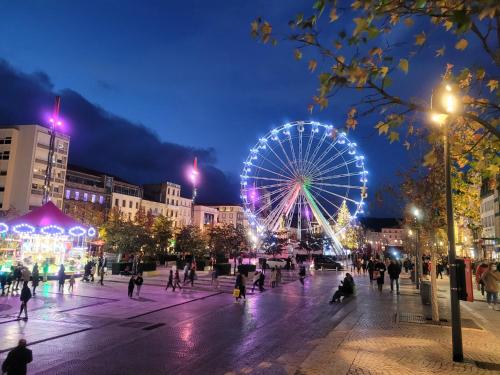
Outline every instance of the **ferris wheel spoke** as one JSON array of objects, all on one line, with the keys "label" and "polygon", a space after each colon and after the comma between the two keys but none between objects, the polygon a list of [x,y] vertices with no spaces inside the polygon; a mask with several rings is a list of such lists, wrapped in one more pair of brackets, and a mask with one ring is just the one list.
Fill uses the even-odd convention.
[{"label": "ferris wheel spoke", "polygon": [[303,167],[302,150],[302,137],[304,129],[301,130],[303,131],[299,131],[299,154],[298,163],[299,163],[298,167],[299,171],[303,172]]},{"label": "ferris wheel spoke", "polygon": [[316,173],[326,167],[327,165],[341,157],[343,158],[343,154],[348,151],[348,148],[345,148],[337,153],[334,157],[330,158],[324,162],[320,164],[319,165],[320,161],[319,160],[312,165],[310,169],[310,173],[314,175]]},{"label": "ferris wheel spoke", "polygon": [[253,167],[260,170],[267,172],[272,174],[283,178],[289,181],[291,180],[291,177],[275,171],[273,171],[269,169],[263,167],[259,165],[254,165]]},{"label": "ferris wheel spoke", "polygon": [[295,153],[293,144],[292,143],[292,139],[290,135],[288,137],[288,141],[290,148],[294,165],[295,166],[295,170],[299,170],[298,165]]},{"label": "ferris wheel spoke", "polygon": [[[321,217],[325,218],[325,216],[324,214],[336,225],[337,224],[335,219],[334,218],[329,212],[329,211],[324,208],[324,207],[316,198],[310,191],[306,191],[310,194],[307,194],[307,197],[311,199],[316,207],[317,213],[318,213],[322,216]],[[323,211],[323,212],[319,209],[320,207]]]},{"label": "ferris wheel spoke", "polygon": [[286,152],[282,142],[279,138],[277,142],[279,143],[280,147],[288,162],[294,172],[293,173],[294,177],[298,177],[296,176],[298,175],[294,165],[290,159],[287,152]]},{"label": "ferris wheel spoke", "polygon": [[288,172],[293,173],[288,169],[284,169],[275,163],[265,156],[261,154],[258,155],[264,160],[262,161],[267,161],[268,163],[272,165],[278,170],[286,174],[289,179],[293,178],[293,174],[288,175],[287,171]]},{"label": "ferris wheel spoke", "polygon": [[315,132],[314,131],[312,127],[308,142],[302,163],[304,165],[302,166],[307,166],[306,161],[307,163],[309,153],[311,148],[311,147],[314,137]]},{"label": "ferris wheel spoke", "polygon": [[[285,162],[278,154],[270,144],[268,144],[268,146],[270,150],[275,156],[283,166],[283,167],[289,171],[292,176],[295,176],[295,172],[290,168],[290,165]],[[281,144],[281,142],[279,139],[275,141],[278,142],[283,150],[284,152],[284,150]],[[286,152],[285,155],[286,157]]]},{"label": "ferris wheel spoke", "polygon": [[344,161],[344,162],[328,168],[328,169],[321,171],[317,171],[319,172],[312,176],[314,178],[317,176],[322,176],[325,174],[333,171],[343,167],[345,166],[348,170],[348,173],[350,173],[348,168],[348,164],[349,165],[357,161],[355,160],[357,159],[351,159],[353,160]]},{"label": "ferris wheel spoke", "polygon": [[346,173],[335,175],[329,176],[316,178],[312,177],[312,182],[323,181],[331,180],[339,178],[351,177],[352,176],[362,175],[365,173],[361,172],[348,172],[350,173]]},{"label": "ferris wheel spoke", "polygon": [[[285,187],[274,190],[270,194],[269,192],[269,196],[270,200],[264,205],[259,208],[255,213],[255,214],[259,214],[263,212],[270,207],[272,208],[275,203],[276,203],[287,195],[291,188]],[[275,195],[274,199],[271,195]]]},{"label": "ferris wheel spoke", "polygon": [[[322,194],[321,192],[317,191],[315,191],[314,194],[315,194],[321,198],[332,206],[333,206],[336,211],[340,210],[340,206],[336,205],[331,199],[329,199]],[[314,190],[314,187],[313,188]]]},{"label": "ferris wheel spoke", "polygon": [[265,190],[277,187],[285,187],[290,185],[290,183],[283,182],[279,183],[266,185],[256,186],[251,189],[258,190]]},{"label": "ferris wheel spoke", "polygon": [[348,197],[340,195],[331,191],[320,188],[312,185],[311,188],[316,189],[334,196],[338,197],[338,198],[347,200],[356,204],[358,204],[358,202]]},{"label": "ferris wheel spoke", "polygon": [[325,157],[334,147],[337,143],[336,139],[334,142],[330,143],[320,155],[314,163],[308,168],[307,172],[311,172],[315,170],[317,168],[318,164],[320,164]]},{"label": "ferris wheel spoke", "polygon": [[320,140],[316,145],[310,158],[305,160],[306,165],[308,165],[312,159],[313,161],[321,148],[324,142],[328,135],[326,131],[325,131],[320,139]]},{"label": "ferris wheel spoke", "polygon": [[348,185],[340,184],[322,183],[316,183],[315,185],[325,186],[336,187],[352,189],[362,189],[363,187],[364,186]]},{"label": "ferris wheel spoke", "polygon": [[[268,228],[270,227],[273,231],[275,231],[277,222],[280,218],[282,214],[282,213],[290,203],[291,198],[295,193],[296,189],[291,190],[293,191],[289,191],[285,197],[271,213],[268,218],[269,219],[266,223]],[[293,200],[291,203],[293,204]]]}]

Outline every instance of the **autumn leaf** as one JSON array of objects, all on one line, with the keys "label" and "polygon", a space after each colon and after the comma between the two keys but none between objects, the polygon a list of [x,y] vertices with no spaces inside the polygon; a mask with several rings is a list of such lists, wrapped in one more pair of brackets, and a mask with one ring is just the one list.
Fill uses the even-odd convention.
[{"label": "autumn leaf", "polygon": [[415,45],[423,45],[425,43],[426,39],[426,35],[424,31],[422,31],[422,33],[416,35],[415,38]]},{"label": "autumn leaf", "polygon": [[456,43],[455,48],[459,50],[464,50],[468,45],[468,41],[466,39],[462,39]]},{"label": "autumn leaf", "polygon": [[313,59],[314,60],[310,60],[308,64],[308,67],[311,72],[314,72],[317,66],[317,61]]},{"label": "autumn leaf", "polygon": [[313,104],[309,104],[307,108],[308,112],[311,114],[313,113],[314,106]]},{"label": "autumn leaf", "polygon": [[445,24],[443,24],[447,32],[448,31],[453,27],[453,22],[452,22],[448,20],[443,23]]},{"label": "autumn leaf", "polygon": [[385,123],[381,121],[380,122],[379,121],[375,127],[376,128],[377,128],[379,132],[379,135],[386,134],[388,133],[389,128],[389,124]]},{"label": "autumn leaf", "polygon": [[349,118],[346,120],[346,124],[347,128],[351,129],[355,129],[355,128],[358,123],[359,122],[355,119],[353,118]]},{"label": "autumn leaf", "polygon": [[403,144],[403,145],[408,151],[410,148],[411,144],[407,141],[406,140]]},{"label": "autumn leaf", "polygon": [[410,27],[414,25],[414,20],[411,18],[407,18],[404,20],[404,24],[408,27]]},{"label": "autumn leaf", "polygon": [[259,23],[258,24],[257,20],[254,20],[251,24],[251,30],[254,34],[255,33],[258,31]]},{"label": "autumn leaf", "polygon": [[476,78],[479,80],[483,80],[485,76],[485,70],[483,68],[479,68],[476,73]]},{"label": "autumn leaf", "polygon": [[389,135],[390,144],[391,143],[395,142],[393,141],[398,141],[400,140],[400,136],[398,132],[392,131],[391,131]]},{"label": "autumn leaf", "polygon": [[379,71],[382,77],[385,77],[387,75],[389,68],[386,66],[382,66]]},{"label": "autumn leaf", "polygon": [[490,164],[487,169],[491,174],[493,176],[499,175],[498,174],[500,170],[499,166],[495,164]]},{"label": "autumn leaf", "polygon": [[437,158],[434,147],[432,150],[427,153],[424,157],[424,166],[430,166],[434,165],[437,161]]},{"label": "autumn leaf", "polygon": [[407,59],[400,59],[400,61],[398,67],[406,74],[408,73],[409,65],[409,63]]},{"label": "autumn leaf", "polygon": [[332,8],[330,12],[329,18],[330,16],[330,22],[334,22],[334,21],[338,20],[339,16],[337,15],[336,8]]},{"label": "autumn leaf", "polygon": [[443,47],[437,50],[436,51],[436,57],[439,57],[444,56],[445,51],[446,47],[444,45]]},{"label": "autumn leaf", "polygon": [[490,92],[492,92],[496,89],[498,89],[498,84],[499,84],[497,80],[489,80],[488,84],[487,82],[487,86],[488,88],[489,86]]},{"label": "autumn leaf", "polygon": [[356,26],[353,32],[353,36],[355,36],[357,35],[366,29],[368,25],[368,21],[364,18],[354,18],[353,20],[356,25]]},{"label": "autumn leaf", "polygon": [[296,60],[300,60],[302,57],[302,53],[299,49],[295,49],[294,52],[294,56]]}]

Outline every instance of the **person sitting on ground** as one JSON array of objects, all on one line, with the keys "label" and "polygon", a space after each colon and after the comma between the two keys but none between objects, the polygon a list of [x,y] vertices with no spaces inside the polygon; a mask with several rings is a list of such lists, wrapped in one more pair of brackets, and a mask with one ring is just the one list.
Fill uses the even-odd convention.
[{"label": "person sitting on ground", "polygon": [[338,289],[334,294],[332,297],[331,301],[329,303],[331,304],[335,302],[340,302],[341,297],[347,297],[353,294],[354,292],[354,281],[350,273],[347,273],[343,281],[341,281],[341,285],[339,285]]}]

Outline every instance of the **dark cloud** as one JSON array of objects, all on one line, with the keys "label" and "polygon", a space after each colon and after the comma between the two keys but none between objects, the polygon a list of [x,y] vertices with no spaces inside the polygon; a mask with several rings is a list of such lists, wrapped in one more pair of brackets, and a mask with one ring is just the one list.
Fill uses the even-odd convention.
[{"label": "dark cloud", "polygon": [[[166,180],[182,184],[185,196],[190,194],[186,173],[186,169],[191,165],[194,157],[198,157],[202,179],[199,195],[200,201],[238,203],[238,181],[236,176],[227,175],[215,166],[216,158],[214,149],[202,149],[161,141],[158,136],[142,124],[133,123],[121,117],[115,115],[92,103],[70,88],[58,93],[62,98],[62,113],[67,133],[71,136],[70,155],[70,163],[114,174],[135,183],[148,183]],[[0,124],[24,124],[43,123],[48,114],[55,95],[50,78],[44,73],[26,74],[16,70],[5,61],[0,60]],[[190,132],[189,125],[183,131]]]}]

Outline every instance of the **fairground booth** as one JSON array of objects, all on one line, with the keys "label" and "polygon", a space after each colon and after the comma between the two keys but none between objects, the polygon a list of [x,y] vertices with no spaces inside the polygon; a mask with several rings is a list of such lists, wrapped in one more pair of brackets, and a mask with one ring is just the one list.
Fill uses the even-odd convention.
[{"label": "fairground booth", "polygon": [[87,260],[88,243],[96,236],[95,228],[84,225],[65,214],[50,201],[41,207],[36,209],[25,215],[6,222],[0,222],[1,243],[0,248],[0,263],[1,271],[8,271],[12,265],[22,264],[30,269],[37,262],[41,273],[46,261],[49,267],[48,274],[52,275],[57,274],[60,265],[64,264],[66,273],[81,273]]}]

